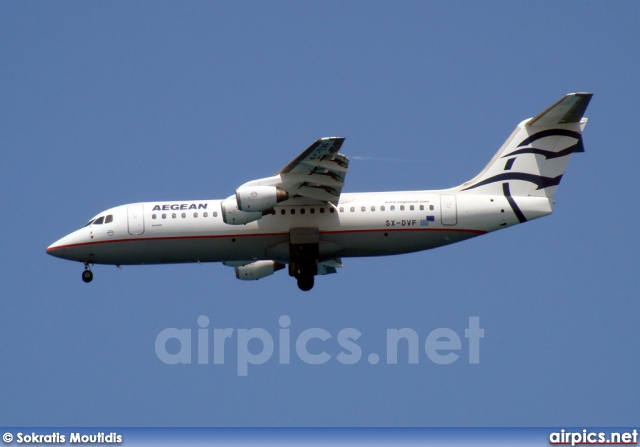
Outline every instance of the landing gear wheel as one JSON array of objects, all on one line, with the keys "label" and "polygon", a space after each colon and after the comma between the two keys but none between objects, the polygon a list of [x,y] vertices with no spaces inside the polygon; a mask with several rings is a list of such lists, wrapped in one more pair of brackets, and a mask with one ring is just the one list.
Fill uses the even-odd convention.
[{"label": "landing gear wheel", "polygon": [[304,291],[308,291],[312,289],[314,285],[314,277],[312,276],[299,276],[298,279],[297,283],[300,290]]},{"label": "landing gear wheel", "polygon": [[86,283],[87,283],[91,282],[93,278],[93,274],[92,271],[87,269],[82,272],[82,280]]}]

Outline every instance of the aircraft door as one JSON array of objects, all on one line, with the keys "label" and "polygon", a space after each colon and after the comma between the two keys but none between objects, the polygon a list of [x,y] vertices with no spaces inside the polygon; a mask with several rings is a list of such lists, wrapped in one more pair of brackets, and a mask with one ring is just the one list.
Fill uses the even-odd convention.
[{"label": "aircraft door", "polygon": [[144,233],[144,222],[143,205],[133,205],[128,207],[128,230],[129,234],[134,235],[140,235]]},{"label": "aircraft door", "polygon": [[457,225],[457,210],[456,195],[445,194],[447,195],[441,195],[441,221],[443,225],[452,226]]}]

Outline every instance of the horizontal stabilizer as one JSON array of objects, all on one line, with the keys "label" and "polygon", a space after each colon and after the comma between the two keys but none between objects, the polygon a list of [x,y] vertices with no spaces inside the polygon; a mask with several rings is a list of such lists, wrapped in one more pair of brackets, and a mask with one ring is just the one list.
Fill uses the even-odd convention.
[{"label": "horizontal stabilizer", "polygon": [[331,274],[337,273],[337,268],[341,268],[343,267],[341,259],[331,259],[318,263],[318,275],[322,275]]},{"label": "horizontal stabilizer", "polygon": [[567,95],[531,119],[525,124],[528,126],[533,126],[548,127],[562,124],[579,123],[582,118],[593,95],[592,93],[573,93]]}]

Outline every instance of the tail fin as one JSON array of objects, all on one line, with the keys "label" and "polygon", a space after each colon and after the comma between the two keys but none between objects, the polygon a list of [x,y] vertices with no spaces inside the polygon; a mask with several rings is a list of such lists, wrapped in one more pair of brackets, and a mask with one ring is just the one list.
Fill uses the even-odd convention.
[{"label": "tail fin", "polygon": [[520,197],[532,196],[552,198],[573,152],[585,152],[581,135],[587,121],[583,116],[592,96],[592,93],[570,93],[534,117],[521,122],[489,163],[476,177],[454,189],[461,192],[467,191],[479,194],[495,194]]}]

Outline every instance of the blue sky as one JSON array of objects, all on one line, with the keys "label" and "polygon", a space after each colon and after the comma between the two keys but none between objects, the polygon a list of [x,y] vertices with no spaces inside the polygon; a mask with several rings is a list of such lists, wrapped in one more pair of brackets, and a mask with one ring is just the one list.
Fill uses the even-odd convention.
[{"label": "blue sky", "polygon": [[[263,426],[528,426],[637,425],[640,406],[637,396],[639,290],[636,179],[640,160],[635,139],[639,103],[638,2],[348,2],[0,2],[0,174],[3,220],[2,311],[0,315],[0,425]],[[95,266],[91,285],[80,281],[81,265],[46,256],[44,248],[106,208],[131,202],[225,198],[244,182],[273,174],[318,137],[346,136],[342,151],[352,159],[345,192],[449,188],[465,181],[480,171],[518,123],[572,91],[594,91],[584,137],[586,152],[573,157],[556,196],[556,209],[552,216],[449,247],[400,257],[345,259],[339,274],[318,278],[314,289],[304,295],[285,271],[251,284],[237,281],[232,269],[218,264],[132,267]],[[291,364],[280,364],[277,352],[266,364],[250,366],[246,378],[237,375],[237,335],[233,335],[223,365],[197,365],[195,338],[191,365],[166,365],[153,349],[157,335],[167,328],[190,329],[195,336],[200,315],[209,317],[209,328],[264,329],[278,342],[280,317],[289,316],[291,340],[309,328],[324,328],[333,338],[308,344],[311,351],[331,354],[328,363],[310,366],[292,354]],[[446,327],[461,337],[460,359],[449,365],[435,364],[421,351],[418,364],[409,364],[402,348],[397,365],[368,363],[369,353],[384,355],[387,329],[411,328],[423,343],[431,331]],[[346,328],[358,329],[362,360],[352,366],[338,363],[337,333]],[[484,331],[478,364],[470,364],[464,330],[475,315]]]}]

